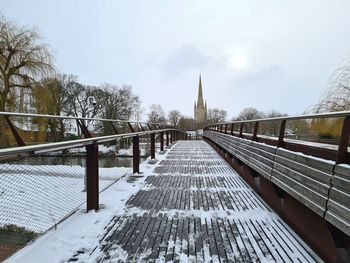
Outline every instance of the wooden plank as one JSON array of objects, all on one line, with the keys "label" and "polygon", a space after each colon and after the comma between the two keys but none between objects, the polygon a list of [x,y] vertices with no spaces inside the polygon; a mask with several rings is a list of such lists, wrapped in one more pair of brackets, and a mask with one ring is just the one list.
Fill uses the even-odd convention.
[{"label": "wooden plank", "polygon": [[[307,176],[307,175],[291,170],[284,166],[279,164],[275,163],[274,169],[272,173],[272,177],[276,177],[280,179],[279,180],[283,181],[287,184],[289,184],[291,180],[292,181],[296,183],[297,185],[293,184],[294,189],[295,189],[301,192],[306,195],[308,195],[308,192],[312,191],[316,191],[317,193],[323,197],[327,197],[329,189],[329,184],[327,183],[323,183],[319,181]],[[298,186],[300,185],[301,187]]]},{"label": "wooden plank", "polygon": [[306,177],[309,177],[314,179],[320,182],[326,183],[329,186],[332,175],[332,171],[330,172],[325,172],[324,170],[320,170],[312,166],[305,163],[296,162],[294,161],[278,155],[276,155],[275,166],[274,168],[276,168],[276,164],[278,164],[284,167],[288,168],[288,170],[298,173],[302,174]]},{"label": "wooden plank", "polygon": [[295,162],[305,164],[306,166],[315,168],[321,170],[325,172],[332,173],[335,163],[336,162],[326,160],[319,158],[309,156],[299,153],[292,152],[281,148],[278,148],[276,154],[277,155],[285,158]]}]

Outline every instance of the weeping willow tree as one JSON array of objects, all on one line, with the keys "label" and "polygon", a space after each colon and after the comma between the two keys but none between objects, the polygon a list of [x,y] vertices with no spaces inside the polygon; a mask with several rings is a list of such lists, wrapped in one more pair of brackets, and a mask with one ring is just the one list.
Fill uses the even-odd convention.
[{"label": "weeping willow tree", "polygon": [[[338,111],[343,111],[350,110],[350,60],[348,59],[341,63],[339,68],[334,71],[329,80],[327,84],[326,89],[324,93],[316,104],[311,107],[310,112],[315,113],[333,112]],[[342,126],[342,120],[338,118],[327,118],[325,119],[316,119],[312,121],[311,126],[314,131],[317,131],[320,137],[324,137],[335,138],[339,137]]]},{"label": "weeping willow tree", "polygon": [[350,60],[346,60],[348,61],[342,63],[342,64],[331,76],[327,84],[326,90],[325,92],[317,104],[312,107],[312,112],[316,113],[329,112],[339,111],[350,110]]},{"label": "weeping willow tree", "polygon": [[[0,111],[10,110],[13,103],[13,94],[17,93],[18,91],[30,89],[43,77],[49,74],[53,71],[52,60],[52,56],[47,46],[43,44],[37,31],[31,28],[23,27],[18,26],[4,17],[0,15]],[[1,146],[6,146],[8,143],[6,132],[2,132],[0,135],[0,142]],[[5,127],[6,122],[3,117],[0,117],[0,127]]]}]

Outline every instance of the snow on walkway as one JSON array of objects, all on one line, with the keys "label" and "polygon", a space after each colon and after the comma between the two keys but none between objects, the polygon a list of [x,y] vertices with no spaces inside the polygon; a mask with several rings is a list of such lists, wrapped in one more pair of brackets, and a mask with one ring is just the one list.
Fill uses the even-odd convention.
[{"label": "snow on walkway", "polygon": [[166,155],[157,155],[158,165],[150,165],[145,163],[141,165],[142,177],[128,175],[101,194],[102,209],[97,212],[84,213],[84,207],[59,226],[57,230],[51,231],[12,257],[9,262],[171,262],[322,262],[304,243],[226,163],[208,144],[202,141],[180,141]]}]

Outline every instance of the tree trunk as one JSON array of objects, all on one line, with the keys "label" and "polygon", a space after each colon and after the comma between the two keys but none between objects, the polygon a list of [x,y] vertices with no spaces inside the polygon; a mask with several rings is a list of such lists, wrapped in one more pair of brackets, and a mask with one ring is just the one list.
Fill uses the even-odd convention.
[{"label": "tree trunk", "polygon": [[[9,130],[7,123],[4,116],[2,115],[0,115],[0,126],[2,130],[0,133],[0,148],[5,148],[9,147],[9,138],[8,134]],[[0,92],[0,111],[5,111],[6,109],[7,96],[10,90],[10,84],[9,77],[4,77],[4,88],[3,92]]]},{"label": "tree trunk", "polygon": [[[0,136],[0,148],[6,148],[9,146],[9,142],[7,132],[9,131],[7,123],[4,116],[2,115],[0,115],[0,125],[1,129]],[[2,91],[0,98],[0,111],[5,111],[6,103],[6,95]]]}]

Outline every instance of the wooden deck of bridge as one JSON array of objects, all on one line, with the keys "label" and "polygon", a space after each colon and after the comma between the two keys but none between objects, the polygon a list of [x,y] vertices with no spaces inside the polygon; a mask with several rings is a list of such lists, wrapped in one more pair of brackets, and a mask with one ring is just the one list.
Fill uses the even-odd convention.
[{"label": "wooden deck of bridge", "polygon": [[98,247],[94,253],[100,253],[99,262],[122,262],[119,258],[127,258],[127,262],[285,262],[320,262],[319,258],[304,243],[264,202],[207,143],[200,141],[180,141],[171,148],[164,159],[154,168],[154,175],[148,177],[142,190],[127,201],[129,211],[123,215],[115,217],[105,229],[105,234]]}]

